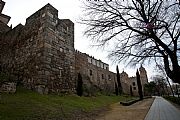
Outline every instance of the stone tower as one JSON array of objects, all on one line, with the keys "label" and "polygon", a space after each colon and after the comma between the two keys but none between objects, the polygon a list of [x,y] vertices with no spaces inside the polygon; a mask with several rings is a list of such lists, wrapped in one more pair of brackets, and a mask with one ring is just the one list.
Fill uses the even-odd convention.
[{"label": "stone tower", "polygon": [[2,13],[5,3],[4,1],[0,0],[0,33],[6,32],[11,29],[8,25],[7,25],[10,19],[10,16],[6,15]]},{"label": "stone tower", "polygon": [[140,77],[142,84],[144,84],[148,83],[148,79],[146,70],[141,64],[141,67],[139,69],[140,73]]},{"label": "stone tower", "polygon": [[[139,67],[140,74],[140,78],[142,86],[143,86],[148,83],[148,79],[146,69],[141,65],[140,69]],[[142,88],[144,92],[144,87],[142,87]]]},{"label": "stone tower", "polygon": [[[75,92],[76,83],[76,79],[77,73],[81,73],[84,81],[83,82],[94,86],[92,87],[100,90],[104,89],[105,90],[114,92],[114,82],[116,79],[116,74],[109,71],[109,65],[88,55],[84,53],[78,52],[74,50],[74,24],[71,20],[67,19],[58,19],[58,10],[49,4],[46,5],[27,18],[25,25],[20,24],[13,28],[13,29],[7,25],[10,18],[7,16],[1,13],[5,3],[1,0],[0,1],[0,70],[5,73],[11,76],[12,80],[16,81],[21,84],[26,88],[36,91],[42,94],[55,93],[70,93]],[[125,74],[125,79],[128,78]],[[91,86],[89,90],[92,91]]]},{"label": "stone tower", "polygon": [[10,20],[10,16],[8,16],[4,14],[2,14],[2,11],[4,7],[5,3],[4,1],[0,0],[0,21],[4,23],[4,24],[8,24],[9,20]]},{"label": "stone tower", "polygon": [[58,19],[58,10],[51,5],[47,4],[39,10],[26,19],[25,25],[20,24],[15,27],[7,32],[0,34],[0,64],[2,67],[4,72],[8,72],[14,75],[13,79],[14,78],[22,83],[26,88],[34,90],[40,93],[45,94],[50,92],[57,93],[66,93],[73,92],[75,87],[74,77],[75,69],[74,41],[74,23],[68,19]]},{"label": "stone tower", "polygon": [[124,93],[128,94],[129,92],[130,81],[128,75],[124,70],[120,75],[120,79],[123,92]]},{"label": "stone tower", "polygon": [[[123,71],[120,75],[121,79],[120,78],[123,90],[124,93],[126,94],[130,94],[130,86],[132,86],[133,95],[138,96],[138,91],[137,80],[136,76],[130,77],[129,78],[127,73]],[[141,67],[139,69],[140,74],[140,78],[142,86],[145,86],[143,85],[148,83],[147,73],[145,68],[141,65]],[[144,91],[144,87],[142,87],[143,93]]]},{"label": "stone tower", "polygon": [[[39,81],[35,81],[36,84],[35,87],[36,90],[41,93],[48,92],[56,92],[54,93],[63,92],[72,92],[74,89],[74,75],[75,65],[74,44],[74,23],[68,19],[59,19],[58,16],[58,10],[48,3],[48,4],[26,19],[26,26],[38,26],[38,29],[36,29],[38,33],[38,37],[33,40],[40,43],[38,47],[42,48],[39,54],[36,54],[40,56],[42,65],[38,66],[42,70],[38,71],[38,76],[40,76]],[[36,62],[39,60],[35,60]]]}]

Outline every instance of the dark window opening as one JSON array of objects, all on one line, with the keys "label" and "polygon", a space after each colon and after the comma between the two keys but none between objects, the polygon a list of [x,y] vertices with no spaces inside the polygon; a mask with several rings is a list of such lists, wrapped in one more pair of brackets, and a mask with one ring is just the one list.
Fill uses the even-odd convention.
[{"label": "dark window opening", "polygon": [[104,74],[102,74],[102,79],[104,79]]},{"label": "dark window opening", "polygon": [[90,76],[92,76],[92,70],[90,70]]},{"label": "dark window opening", "polygon": [[134,81],[133,84],[134,87],[136,85]]},{"label": "dark window opening", "polygon": [[136,90],[136,87],[133,87],[133,90]]},{"label": "dark window opening", "polygon": [[108,74],[108,79],[111,80],[111,76],[109,75]]}]

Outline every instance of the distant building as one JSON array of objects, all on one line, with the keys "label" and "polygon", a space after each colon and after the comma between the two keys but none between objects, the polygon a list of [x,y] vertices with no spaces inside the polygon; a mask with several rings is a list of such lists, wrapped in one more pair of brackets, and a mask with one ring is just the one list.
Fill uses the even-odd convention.
[{"label": "distant building", "polygon": [[[130,86],[132,86],[133,95],[138,96],[138,89],[136,76],[132,77],[129,77],[127,73],[123,71],[120,75],[121,79],[120,77],[122,84],[123,92],[127,94],[130,94]],[[140,69],[139,67],[140,74],[140,78],[142,86],[142,90],[144,93],[144,85],[148,83],[148,80],[147,73],[144,67],[141,65]]]}]

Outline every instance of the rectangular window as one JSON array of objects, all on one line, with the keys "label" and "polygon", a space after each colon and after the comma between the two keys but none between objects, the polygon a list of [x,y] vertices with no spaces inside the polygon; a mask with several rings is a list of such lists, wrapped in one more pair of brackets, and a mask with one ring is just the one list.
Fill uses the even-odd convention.
[{"label": "rectangular window", "polygon": [[97,66],[100,67],[100,63],[101,62],[97,61]]},{"label": "rectangular window", "polygon": [[136,87],[133,87],[133,90],[136,90]]},{"label": "rectangular window", "polygon": [[102,64],[101,62],[101,68],[105,67],[104,66],[103,62]]},{"label": "rectangular window", "polygon": [[90,76],[92,76],[92,70],[90,70]]},{"label": "rectangular window", "polygon": [[102,79],[104,79],[104,74],[102,74]]},{"label": "rectangular window", "polygon": [[89,58],[88,56],[88,63],[92,63],[91,60],[90,56]]},{"label": "rectangular window", "polygon": [[93,58],[92,63],[94,65],[96,65],[96,62]]},{"label": "rectangular window", "polygon": [[136,85],[134,81],[133,84],[134,87]]},{"label": "rectangular window", "polygon": [[111,76],[109,75],[108,74],[108,79],[111,80]]}]

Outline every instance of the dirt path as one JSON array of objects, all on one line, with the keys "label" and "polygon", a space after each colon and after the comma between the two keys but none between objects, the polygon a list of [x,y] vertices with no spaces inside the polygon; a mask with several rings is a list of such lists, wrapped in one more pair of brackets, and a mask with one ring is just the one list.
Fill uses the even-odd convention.
[{"label": "dirt path", "polygon": [[155,98],[149,98],[151,99],[146,99],[142,101],[140,101],[130,106],[123,106],[118,103],[114,104],[110,106],[110,110],[103,112],[94,120],[144,120],[145,117],[154,99]]}]

